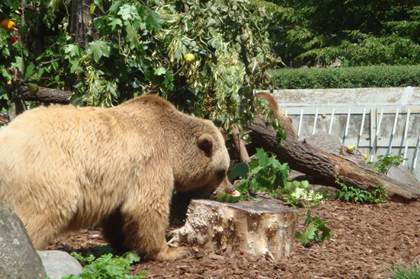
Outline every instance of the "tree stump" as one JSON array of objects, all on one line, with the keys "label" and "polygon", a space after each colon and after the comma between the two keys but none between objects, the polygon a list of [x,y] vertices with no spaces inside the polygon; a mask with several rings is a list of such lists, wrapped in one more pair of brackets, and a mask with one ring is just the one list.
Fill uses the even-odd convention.
[{"label": "tree stump", "polygon": [[192,200],[187,212],[187,218],[184,226],[171,232],[173,237],[169,244],[183,244],[195,247],[200,247],[215,253],[223,253],[229,255],[246,255],[254,258],[265,257],[274,260],[279,260],[290,255],[292,247],[293,239],[297,217],[296,210],[290,208],[283,205],[278,200],[264,199],[256,202],[223,203],[210,200]]}]

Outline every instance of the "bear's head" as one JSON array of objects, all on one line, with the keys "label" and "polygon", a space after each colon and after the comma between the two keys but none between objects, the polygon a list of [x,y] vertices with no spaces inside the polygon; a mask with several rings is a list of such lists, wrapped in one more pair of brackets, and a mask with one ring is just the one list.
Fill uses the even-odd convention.
[{"label": "bear's head", "polygon": [[227,173],[230,162],[230,158],[225,143],[224,137],[220,131],[211,121],[203,120],[202,127],[199,131],[193,133],[192,141],[184,148],[184,155],[181,161],[177,162],[184,168],[179,173],[183,174],[175,177],[175,190],[181,192],[188,192],[199,191],[210,193],[217,189],[218,191],[222,190],[229,192],[234,189],[227,177]]}]

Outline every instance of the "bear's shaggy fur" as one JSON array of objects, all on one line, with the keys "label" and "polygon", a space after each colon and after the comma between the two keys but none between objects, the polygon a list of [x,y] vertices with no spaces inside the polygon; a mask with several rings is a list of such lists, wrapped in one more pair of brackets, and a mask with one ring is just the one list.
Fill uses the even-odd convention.
[{"label": "bear's shaggy fur", "polygon": [[170,199],[173,191],[211,191],[229,184],[226,174],[229,164],[229,157],[222,134],[211,121],[197,118],[181,113],[170,103],[156,96],[148,95],[133,99],[113,108],[104,108],[61,106],[40,107],[25,112],[0,131],[0,199],[13,208],[22,220],[36,249],[41,249],[60,234],[69,231],[101,224],[106,237],[116,249],[132,249],[149,258],[161,260],[172,260],[185,255],[185,248],[168,246],[165,239],[165,231],[168,226]]}]

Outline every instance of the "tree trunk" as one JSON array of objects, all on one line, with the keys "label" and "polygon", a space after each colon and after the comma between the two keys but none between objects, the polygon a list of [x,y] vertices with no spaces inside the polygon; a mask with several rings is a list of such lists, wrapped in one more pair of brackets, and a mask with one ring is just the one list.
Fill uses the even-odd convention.
[{"label": "tree trunk", "polygon": [[13,78],[12,86],[6,89],[8,93],[8,97],[11,101],[10,107],[9,110],[9,116],[10,120],[12,120],[18,116],[20,114],[25,111],[26,108],[24,103],[20,96],[19,97],[18,91],[21,84],[21,80],[20,78],[22,74],[18,70],[14,69],[12,70]]},{"label": "tree trunk", "polygon": [[219,253],[245,255],[252,257],[265,257],[275,260],[279,260],[290,255],[292,247],[293,239],[297,217],[295,210],[282,205],[278,200],[264,199],[256,202],[241,202],[232,204],[219,202],[210,200],[192,200],[188,210],[186,224],[182,227],[171,232],[173,237],[170,243],[183,244],[204,248],[208,251]]},{"label": "tree trunk", "polygon": [[234,143],[238,153],[239,153],[240,160],[243,162],[249,162],[250,160],[250,158],[244,142],[241,138],[240,135],[239,128],[235,126],[232,131],[232,135]]},{"label": "tree trunk", "polygon": [[87,30],[91,23],[91,17],[89,8],[91,3],[91,0],[72,0],[71,12],[70,25],[70,32],[74,38],[75,42],[82,46],[85,46],[87,42]]},{"label": "tree trunk", "polygon": [[304,142],[300,142],[293,137],[285,139],[279,144],[276,139],[276,134],[273,128],[267,126],[264,120],[258,117],[250,127],[251,132],[250,134],[253,144],[257,147],[261,147],[268,151],[275,153],[280,161],[287,162],[292,169],[302,172],[306,174],[315,176],[317,180],[327,185],[339,187],[337,180],[363,189],[370,190],[374,189],[380,186],[384,187],[390,197],[399,197],[405,199],[418,199],[420,196],[420,185],[402,185],[398,182],[384,175],[378,173],[368,168],[361,166],[356,163],[341,156],[323,151]]}]

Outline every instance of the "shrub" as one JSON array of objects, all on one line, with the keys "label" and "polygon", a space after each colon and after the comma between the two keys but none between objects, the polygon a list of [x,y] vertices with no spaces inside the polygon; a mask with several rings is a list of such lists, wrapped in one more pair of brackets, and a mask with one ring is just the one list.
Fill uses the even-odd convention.
[{"label": "shrub", "polygon": [[377,161],[373,163],[369,162],[377,172],[381,173],[386,174],[392,166],[398,167],[404,160],[403,156],[401,155],[379,155]]},{"label": "shrub", "polygon": [[119,257],[113,255],[109,253],[96,258],[92,255],[85,257],[77,253],[73,253],[73,256],[81,262],[84,266],[82,273],[79,275],[72,275],[64,277],[63,279],[131,279],[141,279],[146,278],[147,274],[145,272],[141,272],[136,275],[130,275],[130,265],[140,260],[136,254],[132,253],[127,253],[123,256]]},{"label": "shrub", "polygon": [[318,216],[313,217],[310,211],[308,211],[307,216],[304,223],[305,229],[301,232],[296,232],[295,237],[305,248],[311,245],[316,242],[321,242],[330,238],[331,234],[330,233],[330,229],[326,226],[326,221]]},{"label": "shrub", "polygon": [[257,149],[257,152],[253,155],[249,164],[245,163],[236,164],[231,167],[228,174],[230,179],[240,178],[239,182],[236,186],[236,190],[242,194],[238,197],[232,197],[223,193],[216,197],[217,200],[227,202],[236,202],[240,200],[251,200],[255,194],[260,192],[267,194],[273,198],[277,198],[293,206],[302,206],[306,207],[319,204],[324,198],[322,194],[314,192],[309,186],[308,181],[289,181],[288,175],[289,169],[288,165],[280,163],[274,156],[270,156],[262,149]]},{"label": "shrub", "polygon": [[382,203],[386,201],[387,195],[385,189],[381,187],[377,187],[377,188],[371,191],[364,190],[344,183],[339,181],[336,182],[340,187],[337,197],[341,200],[349,202],[360,203],[364,203],[375,204]]},{"label": "shrub", "polygon": [[416,279],[420,278],[420,265],[413,265],[415,266],[407,267],[398,267],[393,270],[391,278],[394,279]]},{"label": "shrub", "polygon": [[416,86],[420,86],[420,65],[414,65],[410,66],[372,66],[354,67],[332,68],[309,68],[287,69],[272,70],[272,87],[276,89],[321,88],[349,88],[372,87],[391,87]]}]

